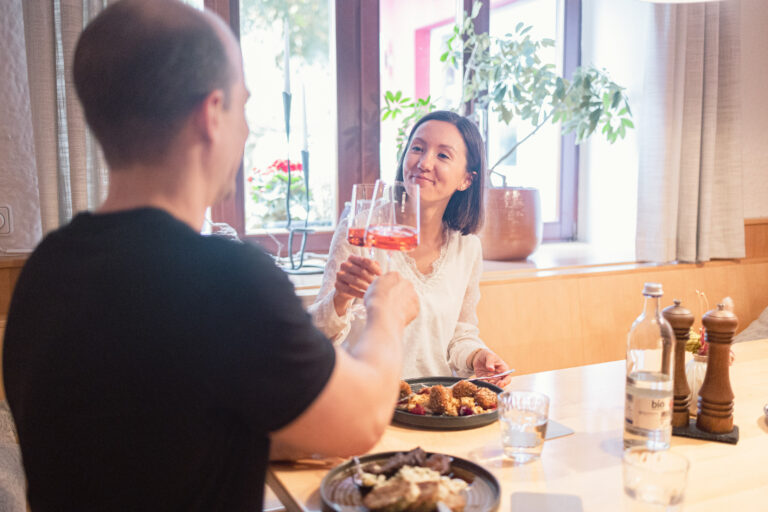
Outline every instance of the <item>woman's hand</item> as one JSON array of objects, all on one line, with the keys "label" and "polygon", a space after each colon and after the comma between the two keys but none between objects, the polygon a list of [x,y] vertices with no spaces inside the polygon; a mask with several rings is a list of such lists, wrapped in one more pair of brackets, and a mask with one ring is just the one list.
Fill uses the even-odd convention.
[{"label": "woman's hand", "polygon": [[[488,376],[503,372],[509,369],[509,366],[497,355],[493,352],[487,349],[479,349],[473,353],[471,365],[477,377],[481,377]],[[503,388],[511,382],[512,374],[486,381],[501,388]]]},{"label": "woman's hand", "polygon": [[342,262],[336,276],[334,300],[334,307],[338,315],[342,317],[354,298],[363,298],[369,286],[377,276],[381,275],[381,270],[378,263],[370,259],[354,255],[350,255],[346,261]]}]

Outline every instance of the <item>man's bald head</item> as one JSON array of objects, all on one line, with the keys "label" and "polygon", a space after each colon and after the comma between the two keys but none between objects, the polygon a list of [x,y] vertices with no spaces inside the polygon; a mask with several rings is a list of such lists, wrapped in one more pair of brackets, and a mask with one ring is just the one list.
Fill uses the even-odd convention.
[{"label": "man's bald head", "polygon": [[210,14],[201,12],[176,0],[121,0],[102,11],[84,30],[78,42],[74,60],[74,77],[77,93],[84,108],[86,120],[103,148],[108,163],[115,168],[137,163],[153,163],[158,161],[170,145],[183,123],[212,91],[219,89],[224,91],[226,107],[230,89],[237,76],[230,42],[225,40],[232,37],[222,22]]}]

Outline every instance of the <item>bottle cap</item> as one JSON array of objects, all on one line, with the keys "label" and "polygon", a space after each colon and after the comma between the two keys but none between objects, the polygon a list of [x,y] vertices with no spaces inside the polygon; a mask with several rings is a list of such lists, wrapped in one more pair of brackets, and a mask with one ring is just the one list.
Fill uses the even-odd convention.
[{"label": "bottle cap", "polygon": [[660,297],[663,295],[662,286],[660,283],[645,282],[643,290],[643,295],[656,297]]}]

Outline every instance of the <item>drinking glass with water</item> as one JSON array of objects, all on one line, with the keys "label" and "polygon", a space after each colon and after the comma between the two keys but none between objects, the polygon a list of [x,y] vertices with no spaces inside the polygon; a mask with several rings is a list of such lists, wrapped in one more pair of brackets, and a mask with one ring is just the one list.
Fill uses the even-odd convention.
[{"label": "drinking glass with water", "polygon": [[509,457],[516,463],[523,464],[534,460],[540,457],[547,428],[549,404],[549,398],[541,393],[530,391],[510,391],[500,393],[498,401],[498,411],[502,434],[502,442],[505,456]]},{"label": "drinking glass with water", "polygon": [[670,451],[658,451],[642,446],[636,446],[625,451],[623,459],[623,479],[626,502],[626,510],[630,512],[676,512],[682,510],[689,466],[688,458]]}]

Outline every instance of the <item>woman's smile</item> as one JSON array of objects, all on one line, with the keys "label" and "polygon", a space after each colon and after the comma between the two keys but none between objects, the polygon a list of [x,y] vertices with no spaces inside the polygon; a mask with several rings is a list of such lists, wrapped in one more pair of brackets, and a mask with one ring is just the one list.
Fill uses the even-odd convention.
[{"label": "woman's smile", "polygon": [[425,174],[415,174],[411,175],[410,179],[414,182],[420,186],[426,184],[430,184],[434,185],[435,180],[431,178]]}]

